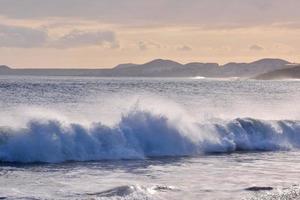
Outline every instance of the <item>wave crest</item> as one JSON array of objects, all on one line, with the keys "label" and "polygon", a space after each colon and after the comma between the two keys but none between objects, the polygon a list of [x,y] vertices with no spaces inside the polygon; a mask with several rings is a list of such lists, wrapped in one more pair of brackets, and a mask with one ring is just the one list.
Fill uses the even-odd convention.
[{"label": "wave crest", "polygon": [[267,121],[248,118],[240,119],[229,121],[222,120],[200,123],[187,120],[183,117],[175,117],[154,113],[150,111],[134,110],[123,116],[119,122],[113,126],[106,126],[99,122],[86,127],[78,123],[66,124],[60,121],[50,120],[33,120],[28,122],[25,128],[4,127],[0,129],[0,160],[3,162],[53,162],[76,161],[100,160],[109,159],[142,159],[154,156],[186,156],[217,152],[250,151],[288,150],[300,147],[300,122],[283,120],[279,121]]}]

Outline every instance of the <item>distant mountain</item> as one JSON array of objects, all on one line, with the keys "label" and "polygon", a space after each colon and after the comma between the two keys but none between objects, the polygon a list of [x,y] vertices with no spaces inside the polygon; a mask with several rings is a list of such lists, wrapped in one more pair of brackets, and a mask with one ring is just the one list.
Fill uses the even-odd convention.
[{"label": "distant mountain", "polygon": [[264,73],[272,71],[279,69],[283,69],[288,68],[290,63],[287,61],[279,59],[264,59],[260,60],[250,63],[229,63],[224,65],[220,65],[216,63],[198,63],[200,62],[189,63],[184,65],[174,61],[168,60],[157,59],[147,63],[139,65],[135,64],[126,64],[125,67],[120,67],[120,65],[114,68],[114,75],[119,76],[139,76],[154,77],[186,77],[194,76],[213,77],[253,77],[258,75]]},{"label": "distant mountain", "polygon": [[291,63],[287,61],[282,59],[266,58],[264,59],[258,60],[251,63],[249,64],[258,65],[270,66],[279,65],[284,65],[289,64]]},{"label": "distant mountain", "polygon": [[127,67],[120,67],[120,65],[112,69],[113,75],[120,76],[143,76],[150,77],[173,76],[173,72],[182,68],[185,66],[181,64],[171,60],[156,59],[156,60],[151,61],[144,64],[136,65],[138,64],[131,64],[131,66],[127,65]]},{"label": "distant mountain", "polygon": [[120,64],[114,67],[114,69],[122,69],[132,67],[137,66],[137,64],[130,63],[126,63],[124,64]]},{"label": "distant mountain", "polygon": [[286,79],[300,79],[300,65],[289,68],[277,70],[262,74],[256,77],[255,78],[255,79],[266,80]]},{"label": "distant mountain", "polygon": [[219,76],[228,77],[251,77],[256,76],[260,74],[265,73],[276,70],[281,69],[289,68],[291,63],[287,61],[280,59],[272,59],[268,58],[266,59],[262,59],[254,62],[248,63],[229,63],[223,66],[222,65],[222,70],[220,72]]},{"label": "distant mountain", "polygon": [[121,64],[111,69],[13,69],[6,67],[0,67],[0,75],[34,75],[39,76],[43,75],[62,76],[88,76],[111,77],[193,77],[197,76],[208,77],[241,77],[246,78],[255,77],[262,74],[280,69],[290,68],[290,63],[287,61],[279,59],[264,59],[249,63],[229,63],[224,65],[220,65],[216,63],[206,63],[196,62],[185,64],[183,64],[170,60],[157,59],[143,64],[132,64],[134,63]]},{"label": "distant mountain", "polygon": [[0,71],[1,71],[5,70],[4,71],[12,69],[5,65],[0,65]]},{"label": "distant mountain", "polygon": [[147,63],[138,65],[131,64],[132,66],[128,65],[125,67],[120,68],[119,65],[113,69],[113,74],[116,76],[132,76],[137,77],[135,76],[148,77],[183,77],[204,76],[209,77],[216,76],[216,72],[220,70],[218,63],[196,63],[198,62],[193,63],[183,64],[170,60],[157,59]]}]

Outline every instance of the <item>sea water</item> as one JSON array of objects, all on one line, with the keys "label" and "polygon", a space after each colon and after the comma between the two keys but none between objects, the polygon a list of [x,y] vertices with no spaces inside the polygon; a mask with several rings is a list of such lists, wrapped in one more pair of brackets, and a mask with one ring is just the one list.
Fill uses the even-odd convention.
[{"label": "sea water", "polygon": [[264,81],[229,79],[157,78],[109,78],[2,76],[0,82],[0,199],[7,199],[291,199],[300,198],[300,108],[299,104],[300,94],[300,82],[295,80],[277,81]]}]

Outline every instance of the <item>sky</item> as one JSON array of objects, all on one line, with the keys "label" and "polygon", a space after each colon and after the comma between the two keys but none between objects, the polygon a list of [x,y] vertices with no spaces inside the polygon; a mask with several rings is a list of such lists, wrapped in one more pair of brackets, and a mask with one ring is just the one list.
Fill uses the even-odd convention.
[{"label": "sky", "polygon": [[0,63],[17,68],[110,68],[121,63],[143,63],[157,58],[170,59],[183,63],[194,62],[217,62],[221,64],[229,62],[249,62],[263,58],[280,58],[300,63],[300,0],[294,0],[150,0],[0,0]]}]

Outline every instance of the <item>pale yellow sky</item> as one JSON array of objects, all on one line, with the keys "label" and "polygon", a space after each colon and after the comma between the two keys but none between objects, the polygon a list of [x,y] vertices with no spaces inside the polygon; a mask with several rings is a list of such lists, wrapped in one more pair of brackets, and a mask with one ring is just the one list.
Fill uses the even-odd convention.
[{"label": "pale yellow sky", "polygon": [[70,67],[75,68],[87,67],[92,68],[109,68],[121,63],[143,63],[158,58],[171,59],[182,63],[193,62],[217,62],[222,64],[228,62],[249,62],[257,59],[269,57],[286,59],[292,62],[300,62],[300,14],[294,12],[296,7],[300,8],[300,1],[294,0],[228,0],[225,5],[222,0],[188,0],[180,3],[173,0],[155,0],[150,2],[145,0],[126,0],[121,2],[102,0],[98,1],[92,0],[88,3],[83,0],[45,0],[43,4],[38,4],[38,0],[1,0],[0,5],[0,63],[19,68],[25,67],[62,68]]}]

